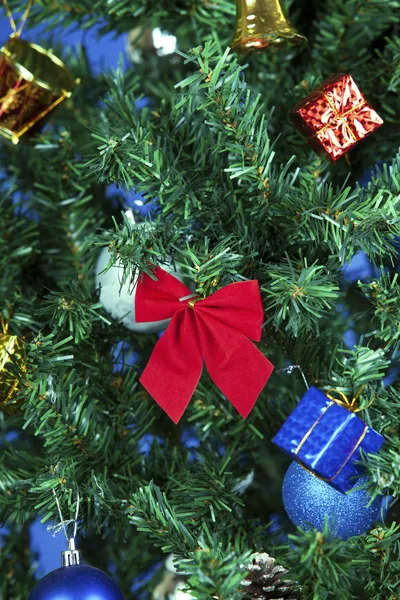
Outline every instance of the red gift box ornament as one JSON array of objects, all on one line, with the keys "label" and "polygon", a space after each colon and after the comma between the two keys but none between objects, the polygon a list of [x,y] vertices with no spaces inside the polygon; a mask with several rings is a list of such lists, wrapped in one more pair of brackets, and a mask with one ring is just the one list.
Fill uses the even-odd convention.
[{"label": "red gift box ornament", "polygon": [[383,124],[383,120],[368,103],[350,75],[342,74],[328,80],[319,88],[296,105],[291,112],[292,121],[301,134],[305,136],[308,142],[314,150],[321,154],[327,154],[332,162],[336,161],[361,140],[370,134]]},{"label": "red gift box ornament", "polygon": [[258,282],[254,280],[230,284],[204,299],[193,298],[193,293],[177,279],[157,266],[153,274],[156,280],[144,273],[139,279],[135,299],[136,322],[156,321],[173,318],[156,345],[140,380],[144,387],[175,423],[180,420],[196,388],[202,372],[203,359],[212,380],[244,418],[248,416],[273,370],[273,366],[250,340],[260,341],[264,314]]}]

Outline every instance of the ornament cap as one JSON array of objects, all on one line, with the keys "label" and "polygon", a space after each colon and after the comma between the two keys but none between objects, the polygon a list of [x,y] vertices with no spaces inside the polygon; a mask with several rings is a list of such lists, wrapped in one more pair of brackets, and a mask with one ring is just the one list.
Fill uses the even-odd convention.
[{"label": "ornament cap", "polygon": [[80,550],[76,549],[75,544],[75,538],[70,538],[68,544],[68,550],[62,552],[62,567],[67,567],[69,566],[82,564],[82,555]]}]

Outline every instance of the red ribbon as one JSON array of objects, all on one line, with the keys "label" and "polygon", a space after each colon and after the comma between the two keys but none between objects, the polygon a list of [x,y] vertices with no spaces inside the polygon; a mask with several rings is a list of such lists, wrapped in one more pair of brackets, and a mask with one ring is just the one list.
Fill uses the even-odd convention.
[{"label": "red ribbon", "polygon": [[262,332],[263,308],[258,282],[254,280],[230,284],[205,299],[193,299],[193,293],[174,276],[157,267],[154,271],[155,280],[145,273],[140,277],[137,287],[135,303],[136,322],[158,321],[173,317],[166,330],[157,343],[140,380],[145,388],[175,423],[180,420],[195,390],[201,376],[203,360],[213,381],[243,417],[247,417],[273,370],[273,366],[249,339],[260,341]]}]

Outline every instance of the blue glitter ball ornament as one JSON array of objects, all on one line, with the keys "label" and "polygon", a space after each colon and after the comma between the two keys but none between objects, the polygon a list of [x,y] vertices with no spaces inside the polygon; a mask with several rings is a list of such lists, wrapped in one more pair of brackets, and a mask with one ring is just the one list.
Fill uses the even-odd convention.
[{"label": "blue glitter ball ornament", "polygon": [[124,596],[118,587],[108,575],[99,569],[87,565],[79,564],[62,567],[51,572],[41,580],[37,584],[29,595],[28,600],[124,600]]},{"label": "blue glitter ball ornament", "polygon": [[[322,531],[324,527],[326,516],[328,517],[330,531],[333,536],[346,539],[352,536],[361,535],[370,529],[373,523],[381,518],[381,510],[382,498],[378,497],[367,507],[370,497],[365,489],[354,491],[344,494],[336,490],[325,482],[317,478],[308,472],[295,461],[290,466],[285,476],[282,489],[283,500],[286,511],[292,523],[305,529],[313,528]],[[357,487],[366,481],[367,477],[361,477],[357,483]]]}]

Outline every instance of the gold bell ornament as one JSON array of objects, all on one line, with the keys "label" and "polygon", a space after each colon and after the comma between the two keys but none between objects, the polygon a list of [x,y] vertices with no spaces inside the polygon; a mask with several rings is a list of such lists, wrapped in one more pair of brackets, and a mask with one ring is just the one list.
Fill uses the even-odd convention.
[{"label": "gold bell ornament", "polygon": [[291,43],[292,44],[298,45],[308,40],[299,33],[291,26],[284,14],[279,0],[236,0],[236,31],[230,47],[238,53],[246,53],[252,50],[262,50],[269,47],[281,47]]},{"label": "gold bell ornament", "polygon": [[14,364],[22,371],[26,371],[25,362],[25,343],[17,336],[8,334],[8,325],[3,323],[3,333],[0,333],[0,409],[4,414],[9,415],[17,414],[22,402],[21,400],[16,400],[19,385],[19,381],[12,366]]},{"label": "gold bell ornament", "polygon": [[0,135],[17,144],[23,134],[36,132],[44,123],[44,119],[54,108],[71,95],[73,89],[79,81],[75,80],[62,61],[55,56],[51,50],[47,50],[35,44],[21,40],[20,35],[34,0],[30,0],[23,16],[21,25],[18,29],[8,5],[7,0],[3,0],[14,33],[0,51]]}]

